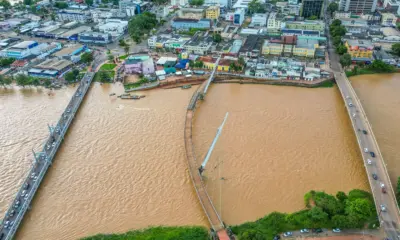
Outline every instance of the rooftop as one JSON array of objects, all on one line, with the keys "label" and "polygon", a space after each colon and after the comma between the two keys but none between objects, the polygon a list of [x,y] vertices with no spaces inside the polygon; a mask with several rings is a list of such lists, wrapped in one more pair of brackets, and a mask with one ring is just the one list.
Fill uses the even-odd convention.
[{"label": "rooftop", "polygon": [[72,62],[65,60],[52,59],[48,59],[43,62],[37,65],[36,68],[45,69],[55,70],[59,71],[62,70],[70,65],[72,65]]},{"label": "rooftop", "polygon": [[383,27],[385,28],[381,28],[381,30],[385,36],[400,36],[400,32],[398,30],[391,27]]},{"label": "rooftop", "polygon": [[27,48],[32,44],[38,43],[35,41],[24,41],[22,42],[12,46],[12,48],[17,49],[25,49]]},{"label": "rooftop", "polygon": [[69,30],[65,32],[60,35],[61,37],[65,37],[66,38],[71,36],[75,34],[78,34],[84,32],[90,31],[92,29],[88,26],[79,26],[79,27],[72,29]]},{"label": "rooftop", "polygon": [[83,48],[83,45],[81,44],[72,44],[74,45],[70,45],[66,46],[61,50],[55,53],[54,56],[58,57],[67,56],[73,54],[75,51],[81,49],[79,48]]},{"label": "rooftop", "polygon": [[296,47],[301,48],[314,49],[316,44],[318,44],[318,40],[304,39],[301,39],[297,40],[297,42]]}]

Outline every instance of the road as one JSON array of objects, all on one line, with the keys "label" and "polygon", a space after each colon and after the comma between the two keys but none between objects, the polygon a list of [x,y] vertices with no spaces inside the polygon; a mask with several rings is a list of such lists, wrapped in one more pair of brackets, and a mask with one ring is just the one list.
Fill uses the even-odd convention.
[{"label": "road", "polygon": [[[392,240],[396,239],[400,239],[400,233],[398,229],[400,222],[399,211],[392,185],[387,171],[386,166],[372,130],[372,128],[362,107],[361,102],[355,92],[350,82],[347,78],[339,62],[339,55],[335,51],[331,43],[328,24],[330,19],[326,9],[328,0],[326,0],[325,9],[326,34],[328,37],[328,48],[330,64],[331,69],[334,73],[336,81],[346,105],[357,139],[363,159],[369,182],[374,198],[379,220],[385,232],[387,238]],[[386,193],[383,193],[381,186],[384,185],[387,190]],[[372,174],[377,174],[377,179],[373,178]],[[370,160],[371,164],[367,164]],[[384,211],[381,206],[384,206]]]},{"label": "road", "polygon": [[30,206],[32,199],[40,185],[41,182],[53,160],[68,128],[76,113],[86,93],[89,88],[94,75],[94,72],[88,72],[81,81],[76,91],[55,127],[50,127],[50,134],[47,140],[44,144],[42,151],[33,155],[35,159],[32,165],[32,167],[28,175],[7,212],[0,226],[0,240],[8,240],[12,239],[27,210]]}]

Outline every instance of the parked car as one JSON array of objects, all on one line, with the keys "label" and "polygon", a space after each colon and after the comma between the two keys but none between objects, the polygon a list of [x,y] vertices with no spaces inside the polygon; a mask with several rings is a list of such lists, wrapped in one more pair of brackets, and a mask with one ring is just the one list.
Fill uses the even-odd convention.
[{"label": "parked car", "polygon": [[309,229],[301,229],[300,232],[303,233],[309,233]]},{"label": "parked car", "polygon": [[320,228],[315,228],[317,229],[313,229],[312,232],[315,233],[321,233],[324,231]]},{"label": "parked car", "polygon": [[370,165],[372,164],[372,161],[369,159],[367,159],[367,164]]},{"label": "parked car", "polygon": [[375,157],[375,153],[371,151],[370,153],[371,157]]},{"label": "parked car", "polygon": [[377,174],[373,173],[372,176],[374,180],[378,180],[378,178]]},{"label": "parked car", "polygon": [[365,134],[369,133],[365,130],[363,130],[361,131]]},{"label": "parked car", "polygon": [[352,108],[353,104],[351,102],[348,104],[350,108],[351,106]]},{"label": "parked car", "polygon": [[274,236],[273,240],[280,240],[281,239],[280,235],[275,235],[277,236]]},{"label": "parked car", "polygon": [[289,237],[292,236],[292,232],[286,232],[282,235],[285,237]]},{"label": "parked car", "polygon": [[387,187],[382,187],[381,189],[382,193],[385,193],[383,194],[387,193],[386,188]]},{"label": "parked car", "polygon": [[338,228],[334,228],[333,230],[332,228],[332,232],[336,233],[340,233],[342,231]]},{"label": "parked car", "polygon": [[368,148],[364,148],[364,152],[367,153],[368,152]]}]

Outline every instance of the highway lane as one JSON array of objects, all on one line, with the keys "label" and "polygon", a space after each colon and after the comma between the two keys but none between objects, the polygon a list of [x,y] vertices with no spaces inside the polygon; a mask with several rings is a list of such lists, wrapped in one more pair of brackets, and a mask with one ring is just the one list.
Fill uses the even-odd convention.
[{"label": "highway lane", "polygon": [[[374,198],[379,220],[385,232],[387,238],[392,240],[400,238],[399,226],[400,222],[399,211],[392,185],[381,153],[375,137],[372,132],[372,128],[362,107],[361,103],[350,82],[347,78],[339,62],[340,57],[335,52],[334,48],[331,43],[328,24],[330,20],[326,10],[327,4],[325,4],[325,10],[326,34],[328,37],[328,48],[330,64],[330,68],[334,71],[335,78],[338,86],[342,94],[353,125],[364,163],[370,185]],[[386,189],[386,194],[382,190],[382,183]],[[372,174],[376,174],[378,178],[374,179]],[[371,164],[367,164],[370,160]]]}]

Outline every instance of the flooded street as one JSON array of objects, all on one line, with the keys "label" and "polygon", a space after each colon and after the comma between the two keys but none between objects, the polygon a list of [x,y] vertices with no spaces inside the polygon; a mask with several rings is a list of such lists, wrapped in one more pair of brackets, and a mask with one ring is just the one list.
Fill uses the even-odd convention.
[{"label": "flooded street", "polygon": [[396,187],[397,179],[400,175],[399,153],[397,152],[400,146],[400,129],[399,125],[400,121],[400,74],[375,74],[373,75],[362,75],[350,78],[351,80],[356,92],[362,103],[365,111],[371,124],[384,159],[387,164],[387,168],[394,188]]},{"label": "flooded street", "polygon": [[[206,225],[207,223],[193,190],[187,171],[187,164],[184,155],[184,143],[183,134],[184,116],[188,102],[194,89],[183,91],[181,89],[146,91],[146,98],[139,101],[123,100],[108,96],[112,92],[122,93],[122,86],[93,84],[53,164],[33,202],[33,208],[27,215],[17,234],[17,239],[74,239],[99,233],[122,232],[151,225]],[[8,116],[6,121],[21,121],[22,128],[12,127],[2,128],[2,146],[9,146],[5,151],[19,164],[12,164],[1,156],[1,181],[9,183],[0,189],[8,194],[2,200],[2,216],[19,187],[25,172],[29,169],[29,159],[32,155],[30,149],[34,146],[39,147],[47,133],[46,123],[56,121],[71,97],[66,95],[72,94],[72,90],[61,90],[56,92],[56,103],[45,99],[48,95],[33,94],[27,98],[18,98],[19,94],[6,97],[2,95],[2,116]],[[40,132],[27,141],[24,137],[24,132],[34,135],[35,129]],[[25,119],[24,114],[35,120]],[[47,116],[46,109],[53,110]],[[14,135],[21,135],[18,139]],[[24,121],[31,125],[26,126]]]},{"label": "flooded street", "polygon": [[325,88],[314,89],[256,85],[218,84],[211,87],[204,103],[197,109],[193,136],[198,162],[202,161],[226,112],[230,113],[218,142],[206,168],[205,174],[208,178],[208,191],[218,211],[222,211],[222,217],[227,224],[238,224],[247,221],[253,221],[273,211],[290,212],[304,208],[303,194],[313,189],[335,194],[338,191],[348,191],[355,188],[369,189],[364,168],[354,134],[339,92],[337,88]]}]

